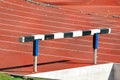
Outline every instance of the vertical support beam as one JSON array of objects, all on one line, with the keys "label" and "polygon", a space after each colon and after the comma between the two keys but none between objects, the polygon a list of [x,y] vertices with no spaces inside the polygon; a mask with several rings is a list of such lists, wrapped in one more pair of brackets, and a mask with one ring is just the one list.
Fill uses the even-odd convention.
[{"label": "vertical support beam", "polygon": [[34,40],[33,43],[33,55],[34,59],[34,63],[33,67],[34,65],[33,70],[35,72],[37,72],[37,61],[38,53],[39,45],[38,47],[39,43],[39,40]]},{"label": "vertical support beam", "polygon": [[97,33],[93,35],[93,44],[94,56],[93,60],[94,64],[97,64],[97,55],[98,43],[98,34]]}]

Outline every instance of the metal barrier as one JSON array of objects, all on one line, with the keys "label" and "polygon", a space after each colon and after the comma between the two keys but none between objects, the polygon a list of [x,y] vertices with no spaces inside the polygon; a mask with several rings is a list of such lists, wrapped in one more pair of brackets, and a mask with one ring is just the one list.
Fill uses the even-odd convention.
[{"label": "metal barrier", "polygon": [[41,34],[29,36],[24,36],[19,38],[19,42],[33,42],[33,49],[34,63],[34,70],[32,71],[37,72],[37,60],[38,52],[39,46],[38,48],[39,42],[39,40],[44,40],[59,39],[66,38],[77,37],[86,36],[93,35],[93,45],[94,53],[94,57],[93,61],[94,59],[94,64],[97,64],[97,56],[98,42],[98,34],[108,34],[112,31],[111,30],[110,28],[101,28],[99,29],[82,30],[76,31],[66,32],[62,32],[47,34]]}]

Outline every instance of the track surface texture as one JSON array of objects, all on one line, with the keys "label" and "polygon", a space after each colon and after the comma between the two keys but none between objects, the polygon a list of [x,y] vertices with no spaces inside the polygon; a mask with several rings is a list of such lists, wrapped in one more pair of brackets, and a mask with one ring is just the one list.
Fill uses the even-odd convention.
[{"label": "track surface texture", "polygon": [[[3,72],[13,73],[22,75],[29,74],[33,73],[33,63],[32,48],[32,44],[31,42],[27,43],[22,43],[18,42],[18,38],[21,36],[40,34],[44,34],[48,33],[72,31],[77,30],[82,30],[107,27],[112,29],[112,30],[111,34],[107,34],[99,35],[99,41],[98,60],[98,64],[111,62],[115,62],[120,63],[120,9],[120,1],[118,0],[33,0],[36,2],[41,3],[54,4],[55,8],[43,5],[36,4],[25,0],[0,0],[0,60],[0,71]],[[54,40],[40,41],[39,44],[38,70],[38,72],[44,72],[64,69],[69,68],[85,66],[89,65],[93,65],[93,59],[92,36],[86,36],[88,37],[83,37],[71,38]]]}]

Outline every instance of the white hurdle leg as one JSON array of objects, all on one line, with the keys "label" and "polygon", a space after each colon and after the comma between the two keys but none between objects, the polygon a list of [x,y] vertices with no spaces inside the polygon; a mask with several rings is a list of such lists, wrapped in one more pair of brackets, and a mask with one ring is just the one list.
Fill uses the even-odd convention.
[{"label": "white hurdle leg", "polygon": [[94,56],[93,60],[94,64],[97,64],[97,49],[94,49]]},{"label": "white hurdle leg", "polygon": [[39,56],[34,56],[34,63],[33,67],[34,65],[33,71],[36,72],[37,72],[37,57]]}]

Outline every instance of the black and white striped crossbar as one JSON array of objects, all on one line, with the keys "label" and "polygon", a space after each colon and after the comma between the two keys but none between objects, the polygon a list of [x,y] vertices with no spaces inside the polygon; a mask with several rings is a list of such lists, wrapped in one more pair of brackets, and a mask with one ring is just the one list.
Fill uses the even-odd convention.
[{"label": "black and white striped crossbar", "polygon": [[41,34],[29,36],[24,36],[19,38],[19,41],[22,42],[28,42],[36,40],[44,40],[57,39],[66,38],[77,37],[90,35],[94,35],[95,33],[102,34],[108,34],[112,31],[111,30],[110,28],[99,28],[101,29],[97,29],[83,30],[76,31],[66,32],[61,32],[49,34]]}]

